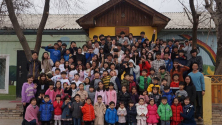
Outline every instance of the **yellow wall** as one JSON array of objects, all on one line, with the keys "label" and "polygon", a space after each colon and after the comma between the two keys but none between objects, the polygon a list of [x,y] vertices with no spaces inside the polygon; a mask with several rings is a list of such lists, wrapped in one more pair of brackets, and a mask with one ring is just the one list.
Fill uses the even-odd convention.
[{"label": "yellow wall", "polygon": [[[115,27],[97,27],[93,28],[89,28],[89,38],[92,39],[94,35],[100,36],[98,35],[102,34],[106,36],[110,35],[111,36],[115,36]],[[150,40],[151,40],[154,28],[156,31],[156,27],[146,26],[130,26],[129,29],[129,33],[133,33],[134,36],[140,36],[140,32],[143,31],[145,32],[145,36]],[[156,39],[157,37],[157,31],[156,33]]]},{"label": "yellow wall", "polygon": [[212,101],[211,90],[212,92],[211,87],[211,78],[205,76],[204,78],[205,82],[205,95],[203,97],[203,117],[204,125],[212,125]]}]

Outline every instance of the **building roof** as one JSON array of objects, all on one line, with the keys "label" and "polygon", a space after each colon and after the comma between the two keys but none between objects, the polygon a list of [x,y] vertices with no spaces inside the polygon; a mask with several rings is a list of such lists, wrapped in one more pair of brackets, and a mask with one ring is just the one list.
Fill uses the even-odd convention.
[{"label": "building roof", "polygon": [[[85,16],[80,14],[66,15],[58,15],[54,14],[50,15],[49,15],[47,23],[45,27],[46,30],[67,30],[78,29],[82,29],[76,22],[76,20],[83,16]],[[191,24],[185,12],[165,12],[161,14],[163,14],[171,19],[165,28],[166,29],[192,29],[192,22]],[[41,16],[42,15],[34,15],[24,14],[18,16],[18,19],[22,29],[38,29],[38,26],[40,22]],[[208,18],[211,16],[208,14],[203,14],[200,18],[200,19],[205,18],[207,18],[199,24],[199,29],[204,29],[215,28],[214,22]],[[0,20],[0,29],[13,29],[13,27],[10,20],[8,16],[5,16],[1,22]]]}]

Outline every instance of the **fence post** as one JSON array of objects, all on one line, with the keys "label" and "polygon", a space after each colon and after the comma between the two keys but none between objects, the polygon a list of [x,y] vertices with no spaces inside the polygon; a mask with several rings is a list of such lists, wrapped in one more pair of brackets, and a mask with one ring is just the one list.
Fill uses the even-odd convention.
[{"label": "fence post", "polygon": [[205,95],[203,97],[203,119],[204,125],[212,125],[212,99],[211,92],[212,94],[211,90],[212,92],[211,87],[211,78],[204,76],[205,84]]}]

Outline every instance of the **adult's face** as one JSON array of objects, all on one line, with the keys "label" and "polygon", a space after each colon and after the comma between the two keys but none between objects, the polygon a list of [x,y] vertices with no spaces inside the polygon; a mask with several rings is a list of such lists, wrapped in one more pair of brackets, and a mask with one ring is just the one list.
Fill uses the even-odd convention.
[{"label": "adult's face", "polygon": [[36,60],[38,57],[39,56],[35,53],[33,54],[32,55],[33,60]]}]

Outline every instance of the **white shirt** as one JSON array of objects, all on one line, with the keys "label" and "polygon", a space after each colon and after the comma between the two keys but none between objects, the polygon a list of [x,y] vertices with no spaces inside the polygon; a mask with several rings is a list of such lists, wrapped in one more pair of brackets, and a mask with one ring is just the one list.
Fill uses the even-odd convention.
[{"label": "white shirt", "polygon": [[82,82],[78,80],[79,81],[74,81],[76,80],[72,81],[73,82],[75,82],[77,87],[78,88],[79,88],[79,84],[82,83]]},{"label": "white shirt", "polygon": [[[64,68],[60,68],[59,66],[60,72],[60,74],[63,70],[64,71],[66,70]],[[55,72],[56,67],[53,67],[52,70],[52,72],[56,73]]]},{"label": "white shirt", "polygon": [[78,73],[77,70],[73,70],[69,72],[69,79],[71,82],[74,78],[74,75]]},{"label": "white shirt", "polygon": [[69,86],[70,84],[70,83],[68,79],[60,79],[62,90],[63,88],[63,83],[66,83],[64,82],[68,83]]},{"label": "white shirt", "polygon": [[56,83],[58,81],[60,81],[61,77],[61,75],[56,75],[51,78],[51,79],[54,83],[54,87]]}]

